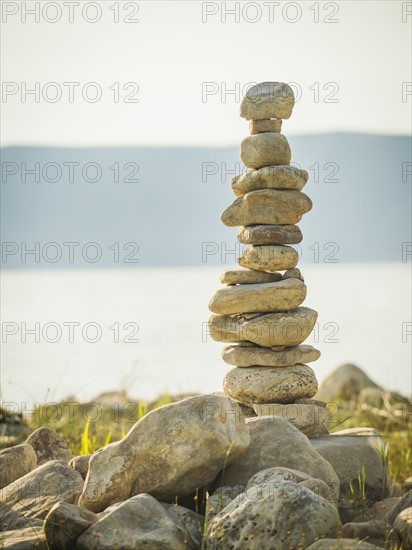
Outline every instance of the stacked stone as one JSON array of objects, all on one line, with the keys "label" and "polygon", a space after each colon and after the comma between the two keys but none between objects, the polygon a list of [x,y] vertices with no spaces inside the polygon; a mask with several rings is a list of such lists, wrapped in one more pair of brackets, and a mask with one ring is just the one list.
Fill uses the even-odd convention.
[{"label": "stacked stone", "polygon": [[317,312],[301,305],[307,295],[303,277],[297,268],[298,254],[291,245],[298,244],[302,239],[300,228],[296,225],[312,206],[311,199],[301,191],[308,179],[308,172],[290,165],[291,151],[285,136],[280,133],[282,120],[290,117],[294,104],[294,93],[286,83],[264,82],[249,89],[240,106],[240,116],[249,120],[250,135],[241,142],[241,160],[249,170],[234,177],[231,183],[232,190],[238,198],[222,213],[221,220],[226,226],[240,226],[237,235],[238,241],[247,246],[237,262],[243,269],[224,270],[221,280],[225,287],[217,291],[210,301],[209,308],[214,314],[209,321],[209,329],[213,340],[235,344],[224,348],[222,355],[225,362],[236,367],[226,374],[223,385],[226,394],[248,407],[253,407],[258,416],[275,415],[283,416],[307,433],[322,424],[327,415],[325,404],[311,399],[317,391],[317,381],[314,371],[306,364],[319,358],[320,352],[311,346],[302,344],[312,331],[317,318]]}]

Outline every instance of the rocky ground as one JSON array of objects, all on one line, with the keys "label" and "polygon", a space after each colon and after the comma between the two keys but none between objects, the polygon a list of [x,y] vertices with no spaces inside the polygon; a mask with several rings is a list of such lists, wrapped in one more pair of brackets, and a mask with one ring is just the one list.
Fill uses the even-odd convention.
[{"label": "rocky ground", "polygon": [[156,402],[143,404],[129,399],[125,393],[107,394],[88,404],[78,404],[71,400],[39,407],[28,420],[2,410],[0,465],[0,547],[20,550],[36,548],[63,549],[224,549],[260,550],[307,549],[412,549],[412,486],[410,453],[411,403],[402,396],[379,387],[354,365],[346,365],[336,370],[321,384],[317,397],[329,403],[322,434],[301,433],[296,417],[293,424],[279,411],[261,411],[241,406],[223,393],[174,398],[164,396]]}]

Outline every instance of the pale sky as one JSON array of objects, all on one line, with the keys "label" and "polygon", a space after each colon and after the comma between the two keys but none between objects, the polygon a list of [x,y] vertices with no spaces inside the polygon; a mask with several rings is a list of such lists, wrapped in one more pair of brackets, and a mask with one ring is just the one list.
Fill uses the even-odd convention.
[{"label": "pale sky", "polygon": [[[2,1],[2,145],[101,146],[234,146],[247,131],[247,123],[238,116],[239,96],[249,83],[271,80],[291,83],[299,97],[291,119],[284,122],[283,131],[288,135],[336,131],[405,134],[411,131],[412,81],[411,39],[412,3],[395,1],[287,2],[262,2],[128,1],[124,0],[39,2],[38,15],[24,14],[24,10],[35,9],[35,2]],[[94,103],[86,101],[84,95],[93,101],[95,92],[102,93],[101,99]],[[36,87],[40,97],[24,93]],[[139,102],[124,103],[126,95]],[[54,103],[45,100],[53,100],[57,92],[62,97]],[[225,94],[225,90],[237,90],[237,95]],[[74,102],[68,101],[71,86]],[[139,21],[126,23],[125,18]],[[86,20],[100,19],[92,24]],[[235,9],[236,14],[224,13]]]}]

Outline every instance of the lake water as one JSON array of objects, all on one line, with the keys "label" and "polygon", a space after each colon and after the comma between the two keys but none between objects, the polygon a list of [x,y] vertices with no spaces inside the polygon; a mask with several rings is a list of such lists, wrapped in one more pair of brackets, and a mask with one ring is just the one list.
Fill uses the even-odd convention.
[{"label": "lake water", "polygon": [[[123,270],[5,271],[2,276],[2,397],[5,402],[28,403],[63,399],[72,396],[82,400],[90,399],[105,391],[126,389],[132,397],[153,398],[162,392],[206,392],[220,390],[223,376],[228,368],[220,357],[221,344],[212,341],[207,335],[206,324],[209,315],[207,304],[212,294],[220,287],[219,278],[220,268],[204,266],[198,267]],[[385,387],[407,393],[411,391],[411,340],[411,310],[410,266],[405,264],[373,264],[301,265],[309,289],[305,305],[319,311],[318,325],[306,342],[320,348],[322,356],[313,366],[319,379],[343,362],[352,362],[364,369],[371,378]]]}]

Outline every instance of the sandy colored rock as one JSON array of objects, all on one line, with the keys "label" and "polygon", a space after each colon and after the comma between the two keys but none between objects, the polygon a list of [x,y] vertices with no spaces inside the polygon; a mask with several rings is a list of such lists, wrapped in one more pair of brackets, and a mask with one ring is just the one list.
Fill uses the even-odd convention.
[{"label": "sandy colored rock", "polygon": [[304,282],[304,278],[299,268],[294,268],[286,271],[283,276],[282,279],[298,279]]},{"label": "sandy colored rock", "polygon": [[248,170],[234,176],[231,180],[231,188],[235,195],[241,196],[249,192],[261,189],[294,190],[301,191],[308,179],[308,172],[290,165],[270,165],[257,170]]},{"label": "sandy colored rock", "polygon": [[319,428],[323,425],[329,413],[327,408],[314,405],[297,403],[287,404],[271,403],[269,404],[254,404],[253,408],[258,417],[269,416],[278,416],[289,422],[307,435],[315,434],[319,432]]},{"label": "sandy colored rock", "polygon": [[249,341],[264,347],[283,346],[296,346],[302,343],[310,334],[316,322],[317,312],[309,308],[300,307],[293,311],[261,315],[257,314],[230,315],[212,315],[209,320],[209,329],[212,339],[222,342],[238,342]]},{"label": "sandy colored rock", "polygon": [[306,296],[306,287],[302,281],[295,279],[290,279],[277,282],[256,284],[238,285],[223,288],[216,291],[209,303],[209,308],[213,313],[222,314],[229,314],[277,311],[286,311],[295,309],[302,304]]},{"label": "sandy colored rock", "polygon": [[91,456],[93,455],[89,454],[86,454],[88,455],[81,455],[73,457],[73,459],[69,462],[69,466],[71,467],[80,473],[83,479],[85,479],[87,474],[89,464]]},{"label": "sandy colored rock", "polygon": [[296,398],[303,397],[310,397],[314,396],[317,390],[317,381],[314,371],[309,366],[299,364],[289,367],[276,367],[278,368],[264,367],[234,368],[227,373],[223,381],[223,387],[225,392],[234,399],[248,406],[258,403],[292,403]]},{"label": "sandy colored rock", "polygon": [[330,531],[340,526],[340,520],[335,506],[310,490],[305,486],[287,481],[279,481],[276,485],[262,487],[253,484],[247,491],[231,502],[223,509],[222,513],[211,520],[208,527],[206,549],[230,548],[234,550],[262,550],[267,549],[286,550],[304,548],[318,538],[324,536]]},{"label": "sandy colored rock", "polygon": [[22,477],[37,467],[37,457],[35,451],[30,445],[25,444],[21,444],[16,446],[4,449],[0,451],[0,490],[14,481]]},{"label": "sandy colored rock", "polygon": [[237,260],[238,264],[242,267],[250,269],[265,270],[271,271],[276,270],[287,270],[295,267],[299,259],[298,253],[294,248],[287,246],[273,246],[275,245],[258,246],[250,245],[244,250],[242,255]]},{"label": "sandy colored rock", "polygon": [[50,460],[62,460],[68,463],[73,457],[73,456],[67,444],[62,437],[53,430],[46,427],[42,427],[37,429],[27,438],[26,443],[32,446],[37,456],[37,462],[39,466]]},{"label": "sandy colored rock", "polygon": [[235,199],[235,201],[225,209],[221,215],[221,221],[227,226],[243,226],[259,224],[282,225],[293,225],[299,222],[304,214],[312,208],[312,202],[307,195],[299,191],[283,190],[261,189],[262,190],[252,191]]},{"label": "sandy colored rock", "polygon": [[46,539],[45,539],[43,527],[40,525],[38,526],[34,525],[26,528],[0,532],[0,548],[6,550],[45,550]]},{"label": "sandy colored rock", "polygon": [[80,474],[71,468],[64,461],[48,461],[12,483],[0,491],[0,530],[7,530],[18,529],[38,525],[37,519],[42,522],[55,503],[64,501],[70,503],[76,502],[81,492],[83,485],[83,480]]},{"label": "sandy colored rock", "polygon": [[273,467],[258,472],[251,477],[246,487],[246,492],[252,485],[257,485],[263,488],[264,486],[273,487],[285,481],[290,481],[294,483],[302,485],[329,501],[333,502],[333,500],[329,487],[326,482],[320,479],[316,479],[306,473],[299,471],[283,467]]},{"label": "sandy colored rock", "polygon": [[244,165],[248,168],[256,170],[271,165],[286,165],[290,164],[291,156],[291,152],[289,144],[286,138],[283,134],[271,132],[272,133],[264,133],[248,136],[242,140],[240,148],[240,157]]},{"label": "sandy colored rock", "polygon": [[178,497],[187,495],[203,485],[213,480],[227,459],[226,452],[231,448],[229,460],[235,459],[249,444],[248,430],[244,422],[244,418],[238,405],[228,398],[209,394],[189,398],[153,410],[136,423],[124,438],[97,451],[91,458],[83,492],[78,504],[97,513],[113,504],[134,495],[147,492],[160,500],[171,501]]},{"label": "sandy colored rock", "polygon": [[246,420],[250,431],[250,444],[247,450],[224,471],[224,483],[229,486],[240,485],[246,485],[253,475],[268,468],[281,467],[303,472],[316,479],[321,479],[328,485],[330,492],[330,498],[337,503],[339,491],[339,480],[331,465],[321,455],[315,451],[307,437],[300,431],[288,422],[279,417],[271,418],[253,418]]},{"label": "sandy colored rock", "polygon": [[44,530],[49,550],[71,550],[76,547],[76,541],[79,536],[94,523],[99,519],[97,515],[90,511],[72,504],[61,502],[54,505],[46,517],[44,525]]},{"label": "sandy colored rock", "polygon": [[147,494],[139,494],[115,507],[101,519],[89,527],[77,540],[77,550],[106,550],[120,549],[124,550],[141,549],[172,550],[182,550],[188,547],[185,542],[185,534],[181,524],[176,523],[156,499]]},{"label": "sandy colored rock", "polygon": [[280,133],[282,125],[282,119],[263,119],[261,120],[250,120],[249,125],[249,131],[251,135],[262,133],[271,132]]},{"label": "sandy colored rock", "polygon": [[268,225],[253,225],[242,227],[237,231],[237,238],[239,242],[243,244],[262,245],[272,245],[297,244],[301,242],[303,237],[300,228],[296,225]]},{"label": "sandy colored rock", "polygon": [[320,356],[320,352],[316,349],[309,345],[304,345],[286,348],[280,351],[274,351],[269,348],[254,346],[244,347],[240,345],[234,345],[223,348],[222,357],[225,362],[231,365],[239,367],[264,366],[265,367],[278,367],[291,366],[300,363],[304,363],[316,361]]},{"label": "sandy colored rock", "polygon": [[279,82],[262,82],[249,88],[240,105],[240,116],[248,120],[259,120],[272,118],[287,119],[291,116],[295,100],[293,90],[288,84]]},{"label": "sandy colored rock", "polygon": [[228,269],[221,274],[220,281],[223,284],[231,285],[242,284],[254,284],[274,282],[278,281],[282,279],[282,274],[275,272],[270,273],[268,272],[252,270],[240,269]]}]

